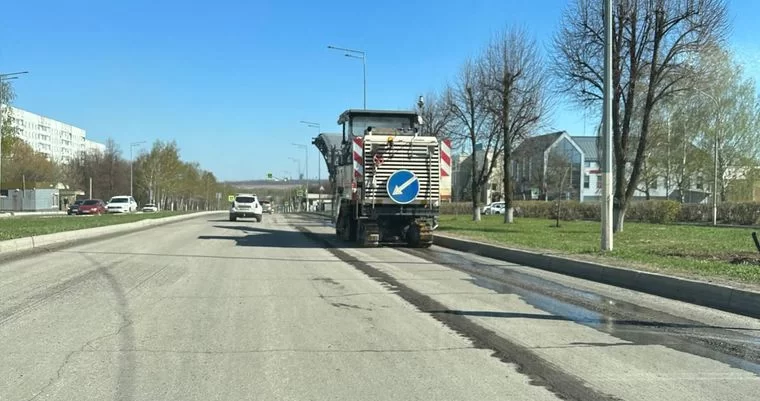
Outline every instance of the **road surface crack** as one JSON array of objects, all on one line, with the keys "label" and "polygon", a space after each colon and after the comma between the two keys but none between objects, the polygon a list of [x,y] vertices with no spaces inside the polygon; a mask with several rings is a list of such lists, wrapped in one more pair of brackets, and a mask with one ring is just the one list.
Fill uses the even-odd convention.
[{"label": "road surface crack", "polygon": [[71,359],[73,355],[80,351],[72,351],[67,354],[64,359],[60,366],[57,368],[55,377],[51,378],[36,394],[26,401],[32,401],[37,399],[41,395],[49,388],[59,381],[63,373],[64,369]]}]

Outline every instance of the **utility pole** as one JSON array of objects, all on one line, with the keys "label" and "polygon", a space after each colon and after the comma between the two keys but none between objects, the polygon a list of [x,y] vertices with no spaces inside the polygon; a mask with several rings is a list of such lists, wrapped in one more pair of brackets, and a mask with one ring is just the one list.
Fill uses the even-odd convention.
[{"label": "utility pole", "polygon": [[613,248],[613,208],[612,175],[612,40],[612,24],[613,20],[612,15],[612,0],[605,0],[604,5],[604,30],[605,38],[604,61],[604,80],[603,119],[603,150],[602,173],[602,182],[603,192],[602,196],[601,241],[601,250],[610,252]]},{"label": "utility pole", "polygon": [[89,177],[89,195],[88,199],[92,199],[93,198],[92,193],[93,195],[92,188],[92,177]]}]

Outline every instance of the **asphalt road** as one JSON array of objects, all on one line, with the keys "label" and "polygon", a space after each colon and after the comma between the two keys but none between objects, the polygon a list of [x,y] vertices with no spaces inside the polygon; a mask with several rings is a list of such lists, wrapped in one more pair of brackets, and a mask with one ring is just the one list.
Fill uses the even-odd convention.
[{"label": "asphalt road", "polygon": [[181,222],[115,238],[12,261],[0,262],[0,400],[411,400],[756,400],[760,389],[760,321],[434,247],[428,250],[350,248],[336,243],[330,227],[315,218],[267,216],[261,224],[248,219],[230,223],[223,214]]}]

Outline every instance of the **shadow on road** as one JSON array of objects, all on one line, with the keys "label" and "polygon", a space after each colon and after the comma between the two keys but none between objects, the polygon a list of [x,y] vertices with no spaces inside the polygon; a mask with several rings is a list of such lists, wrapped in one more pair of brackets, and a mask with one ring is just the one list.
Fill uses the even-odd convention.
[{"label": "shadow on road", "polygon": [[301,232],[258,227],[254,226],[232,225],[214,225],[215,228],[219,228],[237,231],[247,235],[242,236],[238,235],[201,235],[197,239],[208,240],[230,240],[235,241],[237,246],[260,247],[285,248],[324,248],[324,246],[320,241],[307,237]]}]

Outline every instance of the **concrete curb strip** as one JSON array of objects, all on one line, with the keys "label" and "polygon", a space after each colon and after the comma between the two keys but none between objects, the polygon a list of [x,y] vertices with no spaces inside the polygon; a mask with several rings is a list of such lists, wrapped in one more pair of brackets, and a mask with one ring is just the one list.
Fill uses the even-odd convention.
[{"label": "concrete curb strip", "polygon": [[12,240],[0,241],[0,255],[30,250],[45,247],[95,238],[100,236],[111,235],[121,233],[127,233],[142,228],[162,225],[178,221],[214,214],[223,213],[223,211],[207,211],[160,218],[149,218],[133,222],[69,231],[15,239]]},{"label": "concrete curb strip", "polygon": [[436,233],[434,244],[446,248],[549,271],[677,300],[756,318],[760,318],[760,293],[738,289],[727,286],[686,279],[583,261],[547,254],[520,250],[442,235]]}]

